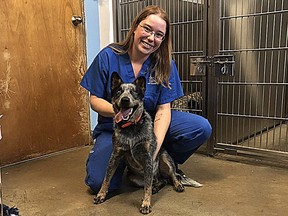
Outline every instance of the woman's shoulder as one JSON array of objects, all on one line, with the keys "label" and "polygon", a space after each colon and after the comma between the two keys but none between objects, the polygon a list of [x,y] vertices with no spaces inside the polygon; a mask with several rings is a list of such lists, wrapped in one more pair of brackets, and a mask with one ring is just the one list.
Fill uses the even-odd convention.
[{"label": "woman's shoulder", "polygon": [[177,67],[176,62],[173,58],[171,61],[171,66],[176,67]]},{"label": "woman's shoulder", "polygon": [[115,55],[116,54],[110,46],[109,45],[105,47],[97,54],[102,56],[105,55],[110,55],[108,56],[113,55]]},{"label": "woman's shoulder", "polygon": [[108,45],[101,50],[98,54],[101,58],[107,58],[111,59],[111,58],[115,60],[118,59],[119,59],[120,56],[127,56],[122,54],[126,54],[127,53],[123,51],[119,45],[115,44],[110,44]]},{"label": "woman's shoulder", "polygon": [[172,59],[171,62],[171,67],[170,76],[173,76],[178,75],[178,70],[176,61]]},{"label": "woman's shoulder", "polygon": [[107,62],[105,63],[117,62],[119,60],[119,56],[118,54],[114,52],[112,48],[108,46],[105,47],[99,51],[99,52],[96,57],[97,60],[98,58],[98,61],[103,63]]}]

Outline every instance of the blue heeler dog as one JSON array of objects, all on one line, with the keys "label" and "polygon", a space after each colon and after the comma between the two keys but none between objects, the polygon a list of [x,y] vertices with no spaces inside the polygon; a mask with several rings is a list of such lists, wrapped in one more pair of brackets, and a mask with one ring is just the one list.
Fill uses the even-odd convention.
[{"label": "blue heeler dog", "polygon": [[170,181],[174,186],[174,189],[178,192],[184,192],[184,187],[177,178],[175,174],[176,169],[173,160],[166,151],[162,147],[155,161],[153,161],[153,155],[157,145],[155,135],[153,131],[153,125],[151,117],[145,110],[143,106],[143,99],[146,86],[146,81],[144,77],[139,77],[132,83],[123,83],[117,72],[113,72],[111,79],[111,93],[113,108],[115,113],[114,122],[114,132],[112,137],[113,147],[113,151],[109,162],[104,180],[101,188],[94,200],[96,205],[97,204],[104,202],[109,187],[110,181],[121,160],[124,159],[128,168],[127,176],[133,183],[139,186],[144,186],[144,197],[140,209],[140,213],[147,214],[151,212],[151,199],[152,193],[156,193]]}]

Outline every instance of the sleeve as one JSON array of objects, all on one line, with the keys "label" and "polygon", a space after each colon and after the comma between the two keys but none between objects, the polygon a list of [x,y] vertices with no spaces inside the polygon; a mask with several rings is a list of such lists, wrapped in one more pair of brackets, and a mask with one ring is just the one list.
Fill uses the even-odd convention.
[{"label": "sleeve", "polygon": [[107,87],[107,83],[109,78],[108,65],[108,60],[105,61],[105,55],[101,51],[95,58],[84,75],[81,81],[80,85],[91,93],[91,94],[101,98],[106,98],[107,96],[107,90],[106,92]]},{"label": "sleeve", "polygon": [[180,97],[181,97],[184,95],[177,67],[174,61],[172,61],[171,66],[170,79],[169,77],[170,87],[172,88],[164,87],[161,90],[160,96],[158,100],[158,105],[169,103]]}]

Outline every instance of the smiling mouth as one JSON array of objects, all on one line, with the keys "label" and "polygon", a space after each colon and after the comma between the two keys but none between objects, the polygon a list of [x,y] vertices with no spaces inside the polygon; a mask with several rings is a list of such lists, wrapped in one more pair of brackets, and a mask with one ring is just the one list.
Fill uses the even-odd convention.
[{"label": "smiling mouth", "polygon": [[122,107],[120,111],[122,118],[122,120],[128,120],[130,116],[133,112],[133,108],[127,108],[129,109],[123,108]]},{"label": "smiling mouth", "polygon": [[136,110],[138,106],[135,106],[131,108],[120,108],[120,111],[116,114],[114,118],[116,123],[118,123],[122,121],[128,121],[133,114],[135,110]]},{"label": "smiling mouth", "polygon": [[141,41],[141,43],[145,46],[143,47],[150,48],[154,48],[154,46],[144,41]]}]

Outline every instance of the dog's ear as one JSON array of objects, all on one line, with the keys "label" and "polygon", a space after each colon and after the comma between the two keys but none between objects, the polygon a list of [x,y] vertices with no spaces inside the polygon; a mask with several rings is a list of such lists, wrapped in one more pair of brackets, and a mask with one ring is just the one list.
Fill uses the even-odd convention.
[{"label": "dog's ear", "polygon": [[146,89],[146,78],[143,76],[141,76],[137,78],[134,82],[134,83],[140,90],[143,95],[143,97]]},{"label": "dog's ear", "polygon": [[115,89],[119,87],[123,82],[121,78],[117,72],[113,72],[111,78],[111,92]]}]

